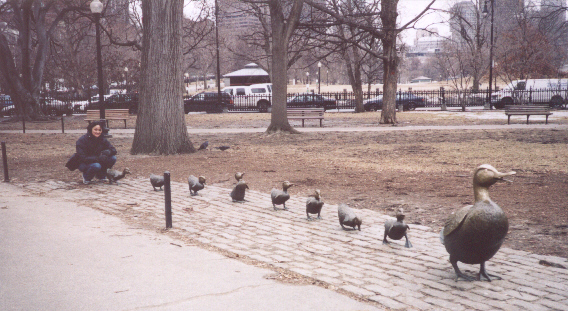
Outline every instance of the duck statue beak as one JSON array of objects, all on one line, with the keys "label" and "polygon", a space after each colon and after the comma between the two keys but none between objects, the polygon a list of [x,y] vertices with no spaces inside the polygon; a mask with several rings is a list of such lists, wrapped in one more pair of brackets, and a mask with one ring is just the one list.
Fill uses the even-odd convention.
[{"label": "duck statue beak", "polygon": [[509,179],[504,178],[510,176],[517,174],[516,173],[515,171],[510,171],[512,172],[504,173],[496,172],[496,176],[494,177],[498,180],[496,181],[501,181],[505,182],[512,183],[513,181]]}]

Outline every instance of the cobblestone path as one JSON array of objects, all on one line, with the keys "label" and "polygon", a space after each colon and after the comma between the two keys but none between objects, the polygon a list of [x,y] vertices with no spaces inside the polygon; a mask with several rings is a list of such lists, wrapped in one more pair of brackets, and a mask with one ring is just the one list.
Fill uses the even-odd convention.
[{"label": "cobblestone path", "polygon": [[[355,210],[363,219],[362,231],[343,231],[338,223],[337,206],[325,204],[323,208],[321,220],[307,221],[305,213],[305,197],[292,196],[288,204],[289,211],[273,211],[269,193],[247,192],[247,203],[232,203],[229,196],[230,189],[208,186],[196,196],[190,197],[187,184],[172,183],[173,229],[202,243],[212,245],[224,250],[319,280],[378,303],[386,308],[397,310],[568,310],[568,269],[556,268],[539,264],[540,259],[568,267],[567,258],[537,255],[526,252],[503,248],[486,264],[488,272],[502,276],[504,280],[466,282],[462,280],[457,282],[446,252],[438,237],[438,233],[426,226],[410,225],[409,238],[413,245],[409,250],[404,247],[404,239],[387,245],[382,244],[384,223],[388,216],[369,210]],[[86,186],[53,181],[22,185],[31,192],[73,200],[80,204],[92,206],[118,216],[125,215],[151,221],[156,227],[165,226],[163,192],[155,192],[147,179],[126,179],[119,187],[100,184]],[[479,271],[479,265],[460,264],[461,270],[471,276]]]}]

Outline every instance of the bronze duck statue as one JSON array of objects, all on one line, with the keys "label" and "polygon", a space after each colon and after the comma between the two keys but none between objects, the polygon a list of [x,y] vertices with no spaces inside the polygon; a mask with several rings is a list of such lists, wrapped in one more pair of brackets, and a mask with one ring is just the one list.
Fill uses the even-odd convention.
[{"label": "bronze duck statue", "polygon": [[338,214],[339,222],[343,230],[349,230],[344,226],[349,226],[353,228],[354,231],[356,227],[357,227],[359,231],[361,231],[361,227],[362,221],[353,211],[349,206],[343,203],[342,203],[338,205]]},{"label": "bronze duck statue", "polygon": [[240,203],[245,202],[245,193],[246,189],[250,189],[244,180],[239,180],[237,184],[235,186],[230,194],[231,197],[233,202],[238,202]]},{"label": "bronze duck statue", "polygon": [[188,182],[190,193],[193,196],[198,195],[197,191],[204,189],[204,188],[206,181],[205,177],[202,176],[196,177],[194,175],[190,175],[188,178]]},{"label": "bronze duck statue", "polygon": [[108,168],[106,172],[106,176],[110,185],[114,182],[117,186],[119,184],[118,181],[119,180],[125,177],[126,175],[131,173],[129,169],[130,168],[126,168],[122,170],[124,171],[120,171],[113,169]]},{"label": "bronze duck statue", "polygon": [[[493,257],[500,248],[508,231],[508,219],[500,207],[489,198],[488,188],[498,181],[504,180],[504,177],[517,174],[513,171],[508,173],[501,173],[490,165],[485,164],[476,168],[473,178],[474,204],[464,207],[451,216],[446,223],[440,234],[440,238],[450,256],[450,261],[457,275],[456,282],[460,277],[471,282],[474,278],[463,274],[459,269],[457,263],[458,261],[468,264],[480,264],[478,280],[484,277],[491,282],[490,276],[485,270],[485,262]],[[500,277],[491,275],[499,279]]]},{"label": "bronze duck statue", "polygon": [[290,187],[294,185],[295,184],[288,182],[290,181],[284,181],[282,184],[282,189],[284,190],[280,190],[273,188],[271,192],[271,198],[274,210],[277,210],[276,205],[283,205],[283,209],[286,210],[289,208],[286,208],[285,204],[288,199],[290,199],[290,196],[287,191]]},{"label": "bronze duck statue", "polygon": [[159,191],[155,189],[157,186],[160,190],[164,190],[162,188],[164,185],[164,176],[160,175],[150,174],[150,182],[154,189],[154,191]]},{"label": "bronze duck statue", "polygon": [[234,176],[237,181],[237,183],[243,178],[245,173],[241,172],[236,172]]},{"label": "bronze duck statue", "polygon": [[384,235],[383,244],[388,244],[387,236],[394,240],[399,240],[405,237],[406,239],[405,248],[411,248],[412,246],[407,236],[407,230],[409,230],[409,226],[404,222],[405,215],[403,209],[399,208],[396,214],[396,220],[390,219],[385,222],[385,228]]},{"label": "bronze duck statue", "polygon": [[322,219],[320,213],[321,215],[321,210],[324,204],[324,203],[321,199],[321,195],[320,190],[315,190],[313,194],[309,196],[306,202],[306,210],[307,220],[311,221],[312,219],[309,214],[318,214],[317,219]]}]

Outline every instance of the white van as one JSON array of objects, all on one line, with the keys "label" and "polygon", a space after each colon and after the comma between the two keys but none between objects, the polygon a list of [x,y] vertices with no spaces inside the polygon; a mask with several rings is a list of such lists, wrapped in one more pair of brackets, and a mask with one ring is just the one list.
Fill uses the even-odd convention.
[{"label": "white van", "polygon": [[568,96],[568,79],[528,79],[524,80],[517,80],[513,81],[500,91],[492,93],[491,102],[495,107],[500,109],[507,105],[515,105],[532,103],[539,104],[549,103],[551,107],[561,107],[566,104]]},{"label": "white van", "polygon": [[222,91],[227,93],[231,95],[233,99],[235,106],[240,107],[254,106],[258,108],[260,112],[267,112],[269,107],[271,106],[272,88],[272,83],[264,83],[262,84],[255,84],[248,86],[229,86],[222,89]]}]

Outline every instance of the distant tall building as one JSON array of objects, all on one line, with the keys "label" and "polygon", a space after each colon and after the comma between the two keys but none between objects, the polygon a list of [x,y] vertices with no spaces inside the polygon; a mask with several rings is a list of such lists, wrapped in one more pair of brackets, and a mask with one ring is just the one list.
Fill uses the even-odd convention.
[{"label": "distant tall building", "polygon": [[249,10],[246,4],[237,1],[225,0],[218,0],[219,10],[219,31],[224,34],[243,34],[243,32],[254,31],[256,28],[261,26],[259,19]]},{"label": "distant tall building", "polygon": [[129,9],[130,1],[128,0],[109,0],[104,4],[105,6],[105,12],[106,16],[113,15],[119,16],[122,22],[129,23],[130,19],[129,18],[129,13],[130,15]]},{"label": "distant tall building", "polygon": [[478,16],[481,12],[472,1],[462,1],[453,5],[450,10],[450,28],[452,40],[459,43],[474,39],[476,30],[475,28],[478,23]]}]

